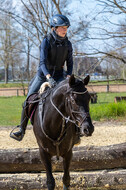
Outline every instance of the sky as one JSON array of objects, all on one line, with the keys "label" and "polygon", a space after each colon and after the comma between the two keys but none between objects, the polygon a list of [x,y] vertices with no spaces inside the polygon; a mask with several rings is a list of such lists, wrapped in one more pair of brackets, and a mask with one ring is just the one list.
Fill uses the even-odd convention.
[{"label": "sky", "polygon": [[[89,22],[93,19],[97,18],[99,23],[100,24],[101,24],[100,21],[100,17],[97,16],[98,12],[102,11],[103,8],[99,5],[98,1],[94,0],[71,0],[69,7],[69,9],[73,14],[74,12],[74,18],[73,18],[75,22],[79,20],[80,15],[83,15],[85,19],[88,15],[88,20]],[[20,0],[13,0],[13,6],[15,6],[17,10],[20,10],[20,4],[21,6]],[[111,21],[114,22],[118,23],[119,17],[118,19],[118,14],[117,16],[113,15],[113,17],[111,14]],[[102,21],[102,26],[103,24],[103,19]]]},{"label": "sky", "polygon": [[[92,47],[96,47],[96,49],[101,49],[101,50],[106,46],[110,45],[111,43],[111,47],[114,47],[115,45],[113,39],[109,40],[104,40],[102,34],[103,34],[103,30],[98,29],[94,29],[94,27],[97,28],[102,28],[107,30],[111,32],[114,31],[115,31],[119,28],[114,25],[113,25],[105,21],[110,20],[111,22],[112,23],[119,24],[121,19],[122,20],[124,19],[123,15],[117,15],[113,14],[105,13],[101,15],[97,13],[101,12],[103,13],[104,9],[104,7],[99,4],[98,1],[94,0],[82,0],[81,2],[77,0],[74,0],[77,2],[75,4],[71,2],[71,5],[74,7],[72,8],[77,10],[75,14],[77,18],[78,17],[79,19],[79,14],[77,13],[83,14],[85,18],[87,17],[88,22],[91,23],[89,37],[92,38],[102,38],[102,40],[94,39],[96,40],[89,40],[87,45],[88,45],[88,49],[90,53],[90,47],[92,50]],[[87,48],[87,46],[85,47]]]},{"label": "sky", "polygon": [[[76,23],[80,21],[80,15],[89,23],[93,23],[93,25],[90,25],[90,28],[89,37],[92,38],[98,38],[102,36],[102,30],[92,29],[91,28],[94,27],[101,27],[108,30],[111,26],[102,21],[105,20],[106,20],[106,15],[98,15],[98,13],[103,11],[103,7],[100,6],[97,0],[71,0],[70,4],[69,5],[69,10],[73,13],[71,17],[70,18],[71,24],[72,26],[76,25]],[[107,47],[107,43],[113,43],[112,41],[108,41],[95,39],[96,40],[88,40],[88,43],[86,41],[87,44],[83,47],[86,52],[88,48],[88,50],[87,54],[92,48],[96,47],[96,49],[98,49],[102,47],[106,44]],[[118,23],[119,21],[119,17],[111,14],[112,15],[107,14],[107,17],[112,21],[110,22]],[[16,6],[17,10],[20,10],[20,0],[13,0],[13,5]],[[114,28],[111,28],[111,32],[113,29]],[[68,17],[69,19],[69,14]]]}]

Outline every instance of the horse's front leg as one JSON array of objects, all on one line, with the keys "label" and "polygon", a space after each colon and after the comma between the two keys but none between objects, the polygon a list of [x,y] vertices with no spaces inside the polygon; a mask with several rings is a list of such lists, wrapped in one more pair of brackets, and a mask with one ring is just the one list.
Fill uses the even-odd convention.
[{"label": "horse's front leg", "polygon": [[72,157],[72,149],[68,152],[67,153],[63,159],[64,174],[63,177],[63,190],[69,190],[70,182],[70,177],[69,170],[70,164]]},{"label": "horse's front leg", "polygon": [[51,158],[50,154],[43,150],[43,148],[39,147],[40,153],[40,155],[46,170],[47,180],[47,184],[48,190],[54,190],[55,186],[55,181],[52,174],[52,171]]}]

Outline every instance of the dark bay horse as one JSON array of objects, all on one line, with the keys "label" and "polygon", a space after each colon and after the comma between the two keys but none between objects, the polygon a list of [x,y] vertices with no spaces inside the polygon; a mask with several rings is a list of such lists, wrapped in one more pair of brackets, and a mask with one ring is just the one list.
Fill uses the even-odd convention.
[{"label": "dark bay horse", "polygon": [[45,166],[47,177],[47,184],[48,190],[54,190],[55,186],[55,181],[52,174],[51,160],[52,156],[56,155],[63,157],[63,166],[64,170],[63,181],[63,189],[68,190],[70,185],[70,179],[69,170],[70,164],[72,157],[72,148],[74,144],[76,136],[76,127],[80,127],[81,134],[87,136],[91,136],[94,130],[94,127],[91,120],[89,112],[89,105],[90,95],[85,87],[88,83],[90,78],[88,75],[82,82],[82,80],[75,78],[73,74],[70,78],[63,81],[58,84],[55,88],[51,89],[50,95],[46,96],[44,101],[44,105],[40,102],[36,110],[34,117],[34,122],[33,127],[39,148],[41,158]]}]

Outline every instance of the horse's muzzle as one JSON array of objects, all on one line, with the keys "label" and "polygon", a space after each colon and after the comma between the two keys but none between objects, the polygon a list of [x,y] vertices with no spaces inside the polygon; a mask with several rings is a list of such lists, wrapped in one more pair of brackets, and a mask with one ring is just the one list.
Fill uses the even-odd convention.
[{"label": "horse's muzzle", "polygon": [[94,126],[92,124],[90,125],[87,123],[86,123],[82,125],[80,129],[80,136],[91,136],[94,130]]}]

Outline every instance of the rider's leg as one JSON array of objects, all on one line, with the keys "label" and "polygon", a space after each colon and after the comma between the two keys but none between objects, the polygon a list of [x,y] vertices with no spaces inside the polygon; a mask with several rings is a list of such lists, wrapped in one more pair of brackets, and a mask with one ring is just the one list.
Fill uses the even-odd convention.
[{"label": "rider's leg", "polygon": [[46,78],[44,77],[39,77],[36,73],[36,77],[35,75],[33,82],[32,80],[32,83],[30,83],[29,90],[27,96],[27,98],[32,94],[39,91],[40,88],[43,83],[46,82]]},{"label": "rider's leg", "polygon": [[21,121],[20,125],[16,126],[20,129],[16,132],[12,132],[10,133],[10,137],[11,137],[19,141],[21,141],[22,140],[25,133],[26,127],[27,127],[28,119],[25,113],[25,106],[26,102],[24,102],[24,104],[21,115]]},{"label": "rider's leg", "polygon": [[[17,132],[13,132],[13,130],[10,134],[10,138],[11,137],[19,141],[21,141],[23,139],[27,125],[28,121],[28,118],[26,117],[25,110],[26,103],[25,101],[23,108],[21,116],[21,124],[16,127],[19,127],[19,130]],[[38,89],[39,91],[41,85],[43,85],[41,84],[47,80],[45,79],[47,78],[43,77],[42,78],[37,75],[36,75],[29,89],[29,91],[27,97],[28,97],[32,94],[36,92],[38,92]]]}]

